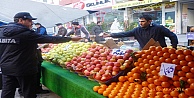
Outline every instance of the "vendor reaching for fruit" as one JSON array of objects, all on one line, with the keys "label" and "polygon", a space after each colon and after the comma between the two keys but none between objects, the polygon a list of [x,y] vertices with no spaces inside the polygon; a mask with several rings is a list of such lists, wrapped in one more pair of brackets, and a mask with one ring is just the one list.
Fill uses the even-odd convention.
[{"label": "vendor reaching for fruit", "polygon": [[[85,42],[88,42],[90,39],[88,30],[83,26],[79,25],[79,22],[72,22],[72,29],[69,33],[68,32],[66,36],[69,36],[75,34],[75,36],[85,37],[83,38],[85,38]],[[81,34],[84,33],[84,35]]]},{"label": "vendor reaching for fruit", "polygon": [[110,37],[117,38],[126,37],[130,37],[134,36],[137,41],[138,41],[140,45],[140,49],[142,49],[148,42],[152,37],[154,40],[159,42],[162,47],[167,47],[167,45],[165,41],[165,37],[168,37],[171,41],[172,46],[173,48],[177,48],[178,40],[176,34],[175,34],[168,29],[163,26],[150,23],[152,22],[152,20],[151,16],[147,15],[143,15],[139,17],[139,23],[140,27],[134,28],[133,30],[125,32],[118,33],[114,33],[110,34],[106,33],[103,34],[103,37]]}]

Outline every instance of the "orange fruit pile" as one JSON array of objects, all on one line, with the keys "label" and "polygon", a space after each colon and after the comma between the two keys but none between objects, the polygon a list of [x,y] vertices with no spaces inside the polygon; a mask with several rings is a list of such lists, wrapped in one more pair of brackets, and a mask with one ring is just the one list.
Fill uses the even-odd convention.
[{"label": "orange fruit pile", "polygon": [[[158,47],[152,46],[147,50],[143,50],[138,52],[140,56],[140,58],[138,58],[137,62],[134,63],[135,67],[129,72],[128,72],[126,76],[121,76],[118,78],[119,82],[114,82],[109,85],[110,86],[106,86],[100,87],[103,85],[95,87],[94,86],[95,91],[104,96],[106,96],[110,98],[159,98],[174,98],[172,97],[181,98],[194,98],[194,51],[188,50],[177,50],[173,48],[169,48],[165,47],[163,48],[159,46]],[[170,78],[165,76],[161,76],[159,75],[161,63],[169,63],[174,64],[176,65],[173,78]]]}]

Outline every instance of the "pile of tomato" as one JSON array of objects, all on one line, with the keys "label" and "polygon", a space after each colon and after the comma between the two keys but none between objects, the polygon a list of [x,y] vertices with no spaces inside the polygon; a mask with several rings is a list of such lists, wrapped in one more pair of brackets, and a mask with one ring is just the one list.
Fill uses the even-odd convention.
[{"label": "pile of tomato", "polygon": [[[98,93],[109,98],[194,98],[194,51],[188,50],[189,49],[181,50],[177,50],[173,48],[169,48],[165,47],[163,48],[159,46],[155,47],[156,46],[152,46],[147,50],[143,50],[138,52],[137,56],[139,57],[137,61],[134,64],[135,67],[129,72],[128,72],[126,76],[121,76],[118,78],[119,82],[113,82],[109,85],[102,84],[102,85],[93,87],[93,90]],[[159,74],[161,65],[162,63],[166,63],[175,64],[176,66],[174,71],[173,78],[170,78],[166,76],[162,75]]]}]

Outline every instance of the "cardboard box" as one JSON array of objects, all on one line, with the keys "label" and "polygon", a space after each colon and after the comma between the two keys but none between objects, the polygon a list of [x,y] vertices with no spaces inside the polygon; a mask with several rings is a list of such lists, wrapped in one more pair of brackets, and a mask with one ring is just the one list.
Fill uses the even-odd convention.
[{"label": "cardboard box", "polygon": [[113,39],[107,39],[103,44],[102,42],[103,45],[111,49],[118,48],[120,48],[115,42]]},{"label": "cardboard box", "polygon": [[156,42],[152,37],[148,42],[143,48],[142,50],[148,50],[150,46],[160,46],[160,44],[157,40]]}]

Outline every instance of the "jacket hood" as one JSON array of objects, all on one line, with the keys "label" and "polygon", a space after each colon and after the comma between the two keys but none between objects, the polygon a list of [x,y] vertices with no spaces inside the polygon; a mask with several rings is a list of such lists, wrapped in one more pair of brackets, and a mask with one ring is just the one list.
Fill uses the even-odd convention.
[{"label": "jacket hood", "polygon": [[3,36],[11,37],[12,36],[17,35],[25,31],[28,31],[30,29],[28,28],[23,25],[16,23],[8,23],[10,24],[6,25],[0,27],[0,31],[2,32]]}]

